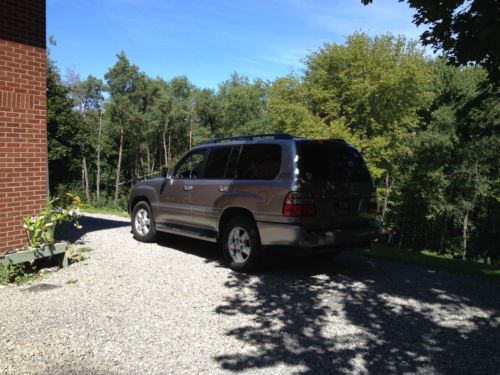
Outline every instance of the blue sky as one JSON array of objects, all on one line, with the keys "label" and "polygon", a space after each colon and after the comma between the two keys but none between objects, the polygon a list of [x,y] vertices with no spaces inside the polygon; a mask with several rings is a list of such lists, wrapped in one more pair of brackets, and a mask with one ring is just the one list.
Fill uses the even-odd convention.
[{"label": "blue sky", "polygon": [[123,50],[131,61],[152,77],[159,76],[167,80],[177,75],[186,75],[196,86],[215,88],[234,71],[252,78],[273,79],[293,71],[299,72],[302,67],[302,59],[310,52],[316,50],[326,42],[342,43],[346,36],[356,31],[362,31],[372,35],[389,32],[417,39],[421,31],[412,24],[412,11],[406,3],[400,3],[396,0],[376,0],[369,6],[362,5],[360,0],[172,0],[73,0],[47,0],[47,35],[54,35],[58,45],[50,48],[63,76],[68,69],[73,69],[84,78],[90,74],[102,78],[109,67],[115,63],[117,53]]}]

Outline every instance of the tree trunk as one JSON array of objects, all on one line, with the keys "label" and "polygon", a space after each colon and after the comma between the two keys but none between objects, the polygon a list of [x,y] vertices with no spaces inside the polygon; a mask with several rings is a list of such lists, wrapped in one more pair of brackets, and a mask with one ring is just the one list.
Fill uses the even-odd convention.
[{"label": "tree trunk", "polygon": [[135,177],[134,175],[134,180],[137,181],[140,177],[144,175],[144,169],[141,164],[140,161],[142,159],[141,150],[141,132],[142,124],[138,124],[140,125],[136,128],[136,154],[134,171]]},{"label": "tree trunk", "polygon": [[88,203],[91,203],[91,198],[89,189],[88,170],[85,155],[82,160],[83,177],[84,181],[84,185],[85,189],[86,199]]},{"label": "tree trunk", "polygon": [[120,176],[121,168],[122,156],[124,140],[124,121],[125,120],[121,119],[120,132],[120,141],[119,148],[118,161],[116,174],[115,185],[114,205],[116,206],[118,202],[120,185]]},{"label": "tree trunk", "polygon": [[189,134],[189,149],[193,148],[192,147],[192,144],[193,134],[195,123],[196,122],[195,117],[196,116],[194,104],[192,102],[190,109],[190,115]]},{"label": "tree trunk", "polygon": [[100,198],[100,177],[101,167],[100,163],[101,145],[102,123],[102,111],[100,108],[99,113],[99,123],[98,134],[97,151],[97,155],[96,166],[97,170],[96,179],[96,195],[98,202]]},{"label": "tree trunk", "polygon": [[189,129],[189,149],[193,148],[192,147],[192,143],[193,131],[193,123],[191,122]]},{"label": "tree trunk", "polygon": [[406,220],[407,219],[403,218],[402,226],[401,227],[401,231],[398,243],[398,248],[401,249],[403,242],[403,240],[405,232],[405,226]]},{"label": "tree trunk", "polygon": [[171,136],[169,133],[168,140],[168,157],[170,161],[171,158]]},{"label": "tree trunk", "polygon": [[85,171],[83,167],[83,161],[82,159],[82,163],[81,178],[81,186],[82,190],[85,190]]},{"label": "tree trunk", "polygon": [[[151,174],[153,174],[155,170],[155,162],[156,160],[155,155],[157,155],[157,151],[155,147],[154,149],[151,155],[150,154],[151,160],[151,162],[149,172]],[[148,147],[148,151],[149,153],[149,149]]]},{"label": "tree trunk", "polygon": [[469,218],[470,212],[474,209],[479,193],[479,182],[478,161],[476,158],[474,168],[474,192],[470,207],[466,209],[463,220],[463,250],[462,259],[465,260],[467,259],[467,239],[468,232]]},{"label": "tree trunk", "polygon": [[167,166],[168,162],[168,154],[166,140],[166,130],[164,130],[163,133],[163,145],[164,153],[165,167]]},{"label": "tree trunk", "polygon": [[393,184],[394,181],[391,181],[388,173],[386,173],[385,184],[386,190],[386,194],[385,194],[382,206],[381,217],[382,222],[384,222],[388,206],[390,192],[391,192]]},{"label": "tree trunk", "polygon": [[444,252],[444,248],[446,241],[448,226],[448,222],[446,217],[444,224],[444,227],[441,233],[440,244],[440,253],[442,253]]},{"label": "tree trunk", "polygon": [[469,211],[468,209],[465,213],[463,221],[463,250],[462,259],[465,260],[467,259],[467,237],[468,227],[469,215]]}]

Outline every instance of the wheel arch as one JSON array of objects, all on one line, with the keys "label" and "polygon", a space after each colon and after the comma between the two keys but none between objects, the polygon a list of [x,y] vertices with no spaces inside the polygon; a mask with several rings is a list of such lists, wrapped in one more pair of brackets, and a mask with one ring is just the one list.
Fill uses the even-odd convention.
[{"label": "wheel arch", "polygon": [[143,201],[145,202],[152,208],[149,198],[145,195],[139,195],[137,196],[136,196],[132,199],[130,207],[131,207],[131,213],[136,205],[140,202]]},{"label": "wheel arch", "polygon": [[130,197],[129,206],[130,213],[131,215],[135,206],[138,202],[143,201],[147,203],[150,207],[154,217],[158,216],[157,215],[157,205],[154,205],[155,202],[158,202],[158,193],[154,187],[145,185],[139,187],[135,189],[131,198]]},{"label": "wheel arch", "polygon": [[226,207],[220,215],[217,227],[218,231],[218,241],[220,241],[222,236],[223,231],[225,226],[232,218],[241,216],[248,217],[256,223],[255,217],[253,215],[251,211],[245,208],[241,207]]}]

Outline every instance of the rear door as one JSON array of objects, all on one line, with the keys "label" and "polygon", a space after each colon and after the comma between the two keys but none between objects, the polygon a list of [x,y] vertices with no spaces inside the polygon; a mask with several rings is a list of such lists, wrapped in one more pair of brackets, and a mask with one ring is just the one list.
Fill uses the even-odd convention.
[{"label": "rear door", "polygon": [[236,166],[240,150],[240,146],[218,146],[210,148],[202,178],[197,180],[193,190],[192,199],[192,203],[191,218],[193,225],[213,230],[217,229],[218,218],[222,209],[229,204],[230,196],[231,184],[235,174]]},{"label": "rear door", "polygon": [[353,147],[343,142],[335,141],[301,141],[296,143],[299,159],[299,173],[302,191],[311,194],[316,206],[316,216],[303,218],[303,223],[310,227],[327,228],[345,228],[361,226],[374,217],[368,217],[367,213],[368,203],[375,188],[366,165],[360,153]]}]

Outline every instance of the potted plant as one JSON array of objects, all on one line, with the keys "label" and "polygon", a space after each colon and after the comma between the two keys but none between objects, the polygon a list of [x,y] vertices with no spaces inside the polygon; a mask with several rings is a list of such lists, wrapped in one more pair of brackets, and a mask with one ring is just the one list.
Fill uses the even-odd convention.
[{"label": "potted plant", "polygon": [[46,208],[38,216],[30,217],[24,217],[23,221],[30,246],[34,247],[38,247],[42,245],[51,245],[55,242],[54,237],[54,231],[56,225],[66,221],[73,222],[76,228],[81,228],[78,219],[81,216],[80,211],[81,201],[78,196],[70,193],[65,193],[48,201]]},{"label": "potted plant", "polygon": [[54,232],[55,226],[53,222],[49,222],[47,215],[38,215],[40,216],[28,217],[24,217],[23,221],[24,225],[23,226],[26,231],[29,243],[33,247],[38,247],[43,244],[50,245],[54,243]]}]

